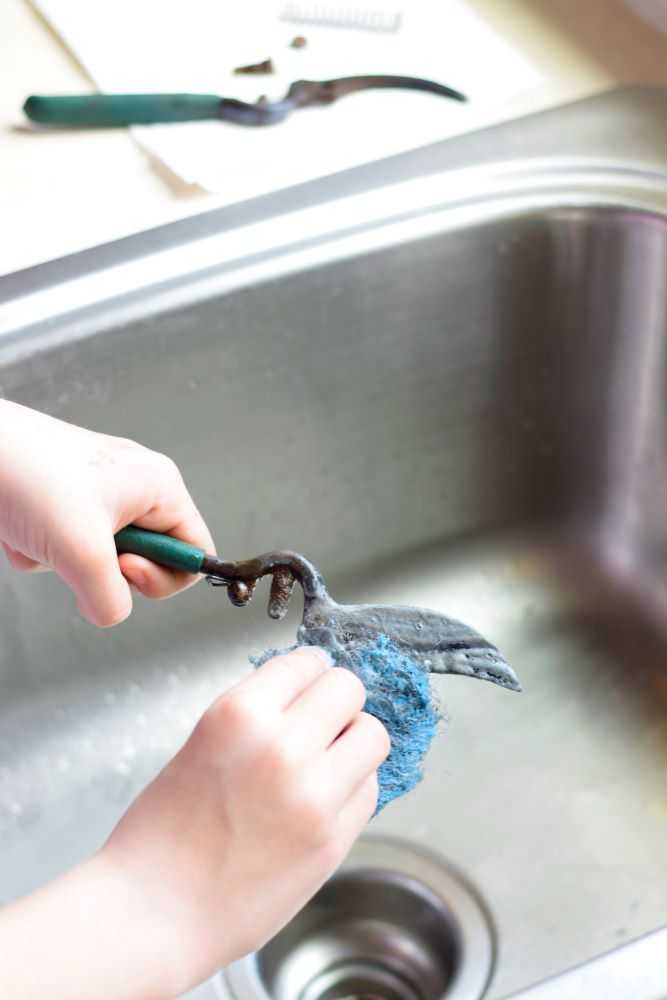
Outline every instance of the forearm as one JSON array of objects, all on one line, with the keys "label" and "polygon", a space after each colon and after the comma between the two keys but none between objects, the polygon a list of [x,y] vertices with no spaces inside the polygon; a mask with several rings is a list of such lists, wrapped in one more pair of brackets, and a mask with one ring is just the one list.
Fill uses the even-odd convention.
[{"label": "forearm", "polygon": [[176,922],[170,914],[156,912],[155,906],[114,867],[105,854],[101,853],[35,893],[0,910],[0,996],[20,1000],[32,1000],[41,995],[55,1000],[160,1000],[171,1000],[191,985],[183,972],[183,955],[176,937]]}]

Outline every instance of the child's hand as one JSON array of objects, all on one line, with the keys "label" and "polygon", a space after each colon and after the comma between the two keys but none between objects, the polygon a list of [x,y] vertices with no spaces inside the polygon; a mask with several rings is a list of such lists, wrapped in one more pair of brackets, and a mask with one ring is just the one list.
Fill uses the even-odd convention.
[{"label": "child's hand", "polygon": [[11,563],[17,570],[53,569],[74,592],[81,615],[94,624],[107,627],[121,622],[131,613],[132,599],[128,581],[150,598],[166,598],[196,581],[194,576],[165,569],[133,553],[117,557],[113,535],[129,523],[171,534],[211,552],[214,548],[209,532],[186,489],[178,470],[170,459],[130,441],[92,432],[63,422],[5,400],[0,400],[0,539]]},{"label": "child's hand", "polygon": [[[132,806],[99,854],[52,884],[0,912],[3,959],[0,969],[0,995],[25,1000],[46,992],[60,1000],[166,1000],[200,982],[218,968],[256,948],[288,921],[338,866],[373,813],[377,797],[376,769],[389,752],[389,739],[380,722],[361,711],[366,696],[361,682],[345,669],[330,669],[324,653],[310,648],[273,659],[217,701],[203,716],[186,745]],[[82,615],[100,626],[122,621],[132,609],[128,580],[149,597],[166,597],[194,581],[192,577],[167,571],[135,555],[116,556],[113,533],[129,523],[172,534],[212,551],[211,538],[171,460],[133,443],[74,427],[0,399],[0,539],[16,569],[53,568],[74,591]]]},{"label": "child's hand", "polygon": [[375,810],[377,795],[376,769],[390,750],[388,735],[379,721],[361,711],[366,696],[360,681],[346,669],[329,667],[325,653],[309,647],[273,659],[210,706],[184,747],[134,803],[99,854],[32,896],[0,909],[0,996],[26,1000],[42,995],[67,1000],[172,1000],[228,963],[261,946],[297,912],[341,862]]},{"label": "child's hand", "polygon": [[101,854],[154,908],[156,921],[169,913],[174,946],[181,962],[179,989],[185,989],[262,944],[278,931],[304,904],[338,866],[374,812],[377,799],[376,769],[389,752],[389,738],[379,720],[361,711],[366,700],[363,685],[349,670],[329,667],[327,655],[311,647],[274,658],[219,699],[203,716],[184,748],[132,806]]}]

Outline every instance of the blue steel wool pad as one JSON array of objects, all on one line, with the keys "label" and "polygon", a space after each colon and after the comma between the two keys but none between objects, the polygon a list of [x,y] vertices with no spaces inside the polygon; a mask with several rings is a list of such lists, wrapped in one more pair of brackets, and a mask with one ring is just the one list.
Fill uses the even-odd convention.
[{"label": "blue steel wool pad", "polygon": [[[376,815],[392,800],[406,794],[423,779],[423,763],[437,730],[441,715],[435,703],[428,676],[422,667],[403,652],[384,635],[378,635],[374,641],[356,645],[349,650],[344,668],[351,669],[362,681],[367,693],[364,710],[379,719],[386,728],[391,740],[391,752],[378,771],[379,793]],[[293,646],[286,650],[268,650],[259,656],[250,658],[253,664],[258,667],[276,654],[288,652],[297,647]]]}]

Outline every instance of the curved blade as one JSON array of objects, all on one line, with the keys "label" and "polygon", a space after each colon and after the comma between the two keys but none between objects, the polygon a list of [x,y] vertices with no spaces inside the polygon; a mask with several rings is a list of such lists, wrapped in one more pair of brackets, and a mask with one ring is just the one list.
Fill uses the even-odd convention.
[{"label": "curved blade", "polygon": [[423,78],[395,75],[360,75],[320,81],[302,80],[293,82],[282,100],[270,101],[263,97],[253,104],[232,98],[224,98],[219,101],[218,115],[221,119],[248,126],[263,126],[280,123],[294,110],[307,107],[330,104],[342,97],[357,92],[373,89],[402,89],[426,92],[461,102],[467,101],[465,95],[451,87]]},{"label": "curved blade", "polygon": [[300,80],[291,85],[285,99],[292,102],[294,107],[304,107],[319,104],[329,104],[342,97],[354,93],[372,89],[400,89],[426,92],[461,102],[468,100],[462,93],[450,87],[428,79],[409,76],[385,74],[369,74],[337,78],[321,81]]},{"label": "curved blade", "polygon": [[361,647],[384,636],[427,672],[460,674],[489,681],[510,690],[521,691],[521,685],[514,672],[497,648],[469,626],[437,612],[408,606],[370,605],[340,605],[330,597],[319,570],[307,559],[293,551],[272,551],[251,559],[237,562],[225,562],[214,556],[204,556],[200,569],[207,574],[211,582],[228,586],[232,603],[239,606],[247,604],[258,581],[267,574],[273,577],[268,611],[271,618],[280,619],[285,616],[296,580],[300,583],[304,597],[303,619],[297,633],[299,644],[321,645],[333,652],[336,662],[342,662]]},{"label": "curved blade", "polygon": [[[349,648],[383,635],[429,672],[458,674],[489,681],[509,690],[520,691],[521,685],[516,675],[497,648],[469,626],[435,612],[412,607],[358,605],[335,605],[329,609],[319,609],[315,631],[325,630],[331,633],[340,647]],[[307,624],[304,632],[310,631]]]}]

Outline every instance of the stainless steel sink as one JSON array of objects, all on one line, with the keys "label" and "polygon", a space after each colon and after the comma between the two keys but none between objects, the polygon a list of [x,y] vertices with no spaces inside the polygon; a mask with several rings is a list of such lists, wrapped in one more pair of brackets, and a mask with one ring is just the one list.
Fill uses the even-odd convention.
[{"label": "stainless steel sink", "polygon": [[[444,855],[473,882],[492,914],[498,949],[487,1000],[498,1000],[667,925],[667,243],[667,93],[638,89],[597,97],[25,271],[0,281],[0,390],[7,396],[80,424],[139,439],[177,459],[225,555],[241,558],[278,545],[302,550],[323,569],[337,598],[420,604],[465,619],[502,647],[525,685],[520,697],[457,676],[433,681],[450,719],[429,758],[426,781],[372,824],[373,833],[394,834]],[[211,698],[248,670],[247,655],[290,638],[298,612],[278,627],[264,619],[264,600],[238,611],[204,585],[168,604],[138,603],[130,622],[107,633],[80,622],[67,592],[53,578],[25,578],[3,569],[0,578],[0,899],[26,892],[98,847],[129,802],[174,751]],[[648,968],[638,949],[633,1000],[657,998],[646,977],[667,954],[667,931]],[[613,996],[591,987],[567,997]],[[210,983],[195,993],[200,1000],[216,995]]]}]

